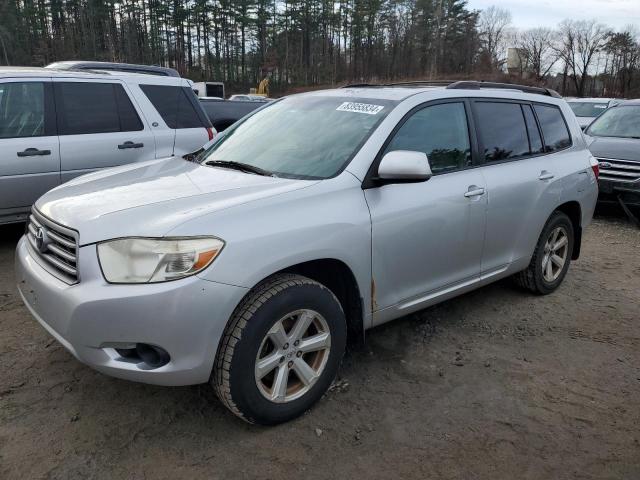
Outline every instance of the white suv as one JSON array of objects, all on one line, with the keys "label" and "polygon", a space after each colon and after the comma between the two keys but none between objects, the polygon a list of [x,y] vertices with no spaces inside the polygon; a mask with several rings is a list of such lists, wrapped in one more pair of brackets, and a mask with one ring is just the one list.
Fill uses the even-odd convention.
[{"label": "white suv", "polygon": [[25,220],[34,201],[48,190],[77,176],[103,168],[159,158],[184,155],[198,149],[215,135],[210,122],[200,106],[188,79],[119,72],[79,72],[50,69],[9,67],[0,69],[0,224]]}]

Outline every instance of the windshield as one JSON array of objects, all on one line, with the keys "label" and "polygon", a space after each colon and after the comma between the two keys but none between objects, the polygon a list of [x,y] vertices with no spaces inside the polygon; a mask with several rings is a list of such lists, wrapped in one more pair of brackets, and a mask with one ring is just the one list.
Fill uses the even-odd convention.
[{"label": "windshield", "polygon": [[630,105],[626,106],[618,106],[608,110],[591,124],[586,133],[592,136],[620,137],[625,138],[640,138],[640,105]]},{"label": "windshield", "polygon": [[571,101],[573,102],[568,102],[575,115],[578,117],[596,117],[603,113],[608,107],[608,103],[586,102],[575,102]]},{"label": "windshield", "polygon": [[384,117],[389,113],[396,103],[388,100],[308,95],[288,97],[268,105],[223,133],[219,138],[201,157],[204,164],[213,161],[236,162],[256,167],[280,177],[308,179],[323,179],[333,177],[342,170]]}]

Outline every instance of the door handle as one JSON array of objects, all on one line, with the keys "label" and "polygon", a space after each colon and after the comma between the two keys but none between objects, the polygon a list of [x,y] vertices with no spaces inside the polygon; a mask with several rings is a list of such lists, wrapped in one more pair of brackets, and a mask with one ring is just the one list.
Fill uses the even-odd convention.
[{"label": "door handle", "polygon": [[468,191],[463,195],[468,198],[484,195],[483,194],[485,193],[485,189],[481,187],[478,187],[474,185],[473,185],[468,188]]},{"label": "door handle", "polygon": [[543,181],[545,180],[549,180],[554,178],[554,175],[551,173],[545,170],[542,170],[540,174],[538,178],[538,179]]},{"label": "door handle", "polygon": [[145,144],[141,143],[135,143],[131,141],[127,141],[122,144],[118,144],[118,149],[124,149],[139,148],[143,148]]},{"label": "door handle", "polygon": [[51,150],[40,150],[36,148],[27,148],[27,149],[21,152],[17,152],[17,157],[41,156],[51,155]]}]

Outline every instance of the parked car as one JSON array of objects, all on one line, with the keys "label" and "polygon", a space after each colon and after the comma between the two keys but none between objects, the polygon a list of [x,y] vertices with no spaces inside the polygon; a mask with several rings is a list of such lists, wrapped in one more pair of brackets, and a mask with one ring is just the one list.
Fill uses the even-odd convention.
[{"label": "parked car", "polygon": [[511,275],[527,290],[549,295],[562,283],[571,261],[578,258],[583,230],[590,223],[597,196],[597,165],[566,102],[544,89],[460,81],[445,88],[378,86],[327,90],[287,97],[258,110],[218,137],[199,164],[178,159],[156,160],[85,175],[47,193],[35,204],[26,235],[19,242],[16,255],[16,277],[21,297],[40,324],[81,361],[102,372],[121,378],[163,385],[183,385],[210,382],[227,408],[248,422],[273,425],[296,417],[316,403],[334,380],[348,339],[357,339],[370,328]]},{"label": "parked car", "polygon": [[584,130],[590,123],[607,109],[615,105],[621,101],[619,99],[607,98],[569,98],[567,101],[578,120],[580,127]]},{"label": "parked car", "polygon": [[214,136],[211,124],[190,87],[189,81],[178,77],[147,75],[118,72],[81,72],[69,70],[6,67],[0,69],[0,223],[25,221],[33,202],[45,192],[77,176],[100,169],[174,155],[180,156],[196,150]]},{"label": "parked car", "polygon": [[216,131],[221,132],[223,131],[246,115],[265,105],[266,102],[240,101],[209,98],[200,98],[199,101]]},{"label": "parked car", "polygon": [[273,99],[260,95],[250,94],[237,94],[229,97],[229,100],[234,101],[243,101],[262,102],[262,103],[266,102],[273,101]]},{"label": "parked car", "polygon": [[629,100],[609,109],[591,124],[585,132],[590,150],[599,162],[600,174],[599,182],[600,190],[599,201],[603,203],[621,203],[623,208],[634,207],[640,207],[640,100]]}]

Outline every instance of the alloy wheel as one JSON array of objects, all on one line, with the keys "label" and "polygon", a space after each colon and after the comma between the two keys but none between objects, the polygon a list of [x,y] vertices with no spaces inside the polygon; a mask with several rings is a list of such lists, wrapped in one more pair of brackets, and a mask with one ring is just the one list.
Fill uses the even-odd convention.
[{"label": "alloy wheel", "polygon": [[544,247],[544,254],[542,258],[542,271],[544,280],[549,283],[553,282],[559,277],[568,258],[568,234],[564,226],[558,226],[550,232]]},{"label": "alloy wheel", "polygon": [[292,312],[278,320],[266,334],[259,348],[255,363],[255,380],[259,390],[264,397],[275,403],[284,403],[292,401],[306,394],[320,377],[327,363],[331,346],[331,334],[327,323],[323,316],[313,310],[303,309]]}]

